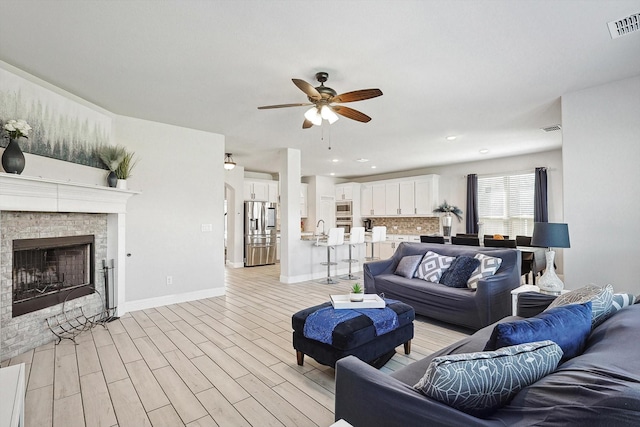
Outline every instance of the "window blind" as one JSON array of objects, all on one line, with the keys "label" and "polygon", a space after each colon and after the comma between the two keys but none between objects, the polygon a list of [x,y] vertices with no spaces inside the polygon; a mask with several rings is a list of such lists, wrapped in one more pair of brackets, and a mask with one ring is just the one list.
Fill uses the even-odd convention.
[{"label": "window blind", "polygon": [[478,205],[480,228],[480,234],[497,234],[508,235],[512,240],[517,235],[524,235],[531,236],[533,231],[534,205],[534,187],[535,177],[533,172],[529,173],[499,176],[478,177]]}]

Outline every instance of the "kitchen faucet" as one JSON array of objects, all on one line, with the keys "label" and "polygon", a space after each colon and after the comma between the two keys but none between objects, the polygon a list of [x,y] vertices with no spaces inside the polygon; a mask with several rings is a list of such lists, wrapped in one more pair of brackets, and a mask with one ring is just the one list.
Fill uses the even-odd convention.
[{"label": "kitchen faucet", "polygon": [[325,233],[325,221],[322,219],[321,219],[317,222],[316,229],[320,226],[320,223],[322,223],[322,235],[326,234]]}]

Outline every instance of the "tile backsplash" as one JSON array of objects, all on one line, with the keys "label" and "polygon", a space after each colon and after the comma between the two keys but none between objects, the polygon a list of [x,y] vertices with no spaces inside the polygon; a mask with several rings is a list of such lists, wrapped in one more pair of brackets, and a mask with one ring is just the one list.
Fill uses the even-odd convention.
[{"label": "tile backsplash", "polygon": [[[432,234],[441,234],[439,217],[372,217],[372,226],[387,226],[387,234],[427,235]],[[420,231],[416,227],[421,227]],[[397,226],[397,230],[393,228]]]}]

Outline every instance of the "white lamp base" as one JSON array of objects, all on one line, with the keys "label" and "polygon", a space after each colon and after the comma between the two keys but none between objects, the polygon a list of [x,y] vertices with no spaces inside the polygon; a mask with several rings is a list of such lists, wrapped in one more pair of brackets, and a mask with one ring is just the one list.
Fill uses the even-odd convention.
[{"label": "white lamp base", "polygon": [[537,284],[540,288],[540,292],[547,294],[556,295],[560,295],[564,287],[564,283],[556,274],[554,265],[555,251],[547,251],[545,257],[546,255],[546,267],[545,272],[539,280]]}]

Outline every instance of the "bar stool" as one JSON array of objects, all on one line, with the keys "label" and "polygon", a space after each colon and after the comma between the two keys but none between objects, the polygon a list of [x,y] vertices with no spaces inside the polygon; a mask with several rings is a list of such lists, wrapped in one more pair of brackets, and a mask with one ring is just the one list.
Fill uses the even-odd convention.
[{"label": "bar stool", "polygon": [[331,228],[329,230],[328,237],[326,242],[318,242],[317,245],[320,246],[327,246],[327,262],[322,262],[321,265],[327,265],[327,278],[318,282],[325,284],[334,284],[339,282],[331,277],[331,265],[337,265],[337,262],[331,262],[331,249],[335,249],[335,247],[344,244],[344,228]]},{"label": "bar stool", "polygon": [[364,259],[371,261],[373,260],[377,260],[380,258],[374,256],[374,244],[382,241],[386,241],[386,226],[374,226],[372,229],[371,239],[369,241],[371,244],[371,256]]},{"label": "bar stool", "polygon": [[342,276],[341,275],[340,279],[349,280],[358,279],[359,277],[352,274],[352,263],[356,263],[360,260],[352,257],[352,249],[359,245],[363,244],[365,240],[365,227],[353,227],[350,231],[350,235],[348,244],[349,248],[349,259],[344,259],[341,261],[349,263],[349,270],[348,275]]}]

